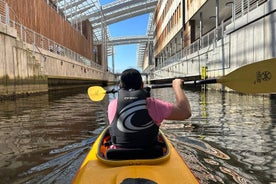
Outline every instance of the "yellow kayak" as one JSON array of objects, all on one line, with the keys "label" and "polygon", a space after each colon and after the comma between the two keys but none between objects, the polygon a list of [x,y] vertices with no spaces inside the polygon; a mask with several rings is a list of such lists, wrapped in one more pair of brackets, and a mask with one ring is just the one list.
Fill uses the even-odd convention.
[{"label": "yellow kayak", "polygon": [[[159,139],[160,145],[157,150],[116,149],[109,149],[110,134],[109,136],[108,126],[100,135],[97,139],[83,162],[74,178],[73,183],[78,184],[94,183],[101,184],[118,184],[139,183],[152,184],[156,183],[161,184],[169,184],[167,183],[178,184],[182,183],[189,184],[199,183],[198,181],[184,161],[170,142],[160,130]],[[161,154],[159,153],[161,147]]]}]

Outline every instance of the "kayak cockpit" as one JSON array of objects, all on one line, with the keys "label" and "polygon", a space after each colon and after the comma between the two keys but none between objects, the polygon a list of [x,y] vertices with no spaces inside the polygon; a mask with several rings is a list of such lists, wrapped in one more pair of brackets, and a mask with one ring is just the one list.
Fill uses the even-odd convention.
[{"label": "kayak cockpit", "polygon": [[163,155],[155,158],[131,158],[123,160],[119,159],[108,159],[105,155],[110,146],[108,143],[110,138],[108,126],[100,135],[94,143],[91,149],[87,155],[74,179],[73,183],[114,183],[118,184],[139,183],[145,183],[152,184],[157,183],[161,184],[174,183],[183,183],[192,184],[199,183],[189,168],[170,142],[162,132],[159,133],[159,139],[164,143],[162,148],[163,150]]},{"label": "kayak cockpit", "polygon": [[98,143],[97,156],[98,160],[105,163],[105,164],[112,165],[129,165],[146,164],[144,163],[151,164],[158,164],[168,159],[170,155],[170,150],[168,145],[164,136],[161,132],[158,135],[158,144],[152,147],[144,149],[140,148],[118,148],[114,149],[110,148],[111,144],[111,140],[109,130],[107,127],[101,135],[99,145]]}]

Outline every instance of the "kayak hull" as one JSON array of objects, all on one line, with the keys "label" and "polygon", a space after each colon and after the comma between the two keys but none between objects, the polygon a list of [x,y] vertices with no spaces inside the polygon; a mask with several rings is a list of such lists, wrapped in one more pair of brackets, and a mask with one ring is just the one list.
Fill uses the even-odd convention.
[{"label": "kayak hull", "polygon": [[97,139],[83,162],[74,179],[73,183],[79,184],[94,183],[112,183],[116,184],[123,183],[134,183],[135,179],[137,183],[143,183],[143,181],[148,184],[153,183],[163,184],[174,183],[181,183],[190,184],[199,183],[185,162],[177,152],[168,139],[164,136],[162,132],[160,133],[165,142],[167,147],[166,152],[164,156],[152,159],[143,159],[121,160],[108,160],[98,153],[103,152],[101,144],[109,128],[106,128]]}]

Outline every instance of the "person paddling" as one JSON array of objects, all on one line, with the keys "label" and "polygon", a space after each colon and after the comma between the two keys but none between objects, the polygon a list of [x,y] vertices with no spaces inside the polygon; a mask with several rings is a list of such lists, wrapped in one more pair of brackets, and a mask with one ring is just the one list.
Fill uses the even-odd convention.
[{"label": "person paddling", "polygon": [[119,85],[120,89],[118,93],[118,98],[111,101],[108,107],[108,118],[110,125],[110,129],[111,141],[114,148],[118,147],[129,148],[147,148],[156,145],[159,127],[164,119],[169,120],[184,120],[191,117],[191,110],[189,101],[185,94],[184,90],[182,89],[183,79],[174,79],[172,82],[172,87],[174,91],[176,102],[173,103],[150,97],[150,93],[145,89],[140,72],[136,69],[130,68],[122,72]]}]

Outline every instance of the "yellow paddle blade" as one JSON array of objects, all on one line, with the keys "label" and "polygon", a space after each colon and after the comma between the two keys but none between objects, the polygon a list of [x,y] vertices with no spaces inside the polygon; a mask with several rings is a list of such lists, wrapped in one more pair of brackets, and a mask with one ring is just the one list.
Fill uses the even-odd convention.
[{"label": "yellow paddle blade", "polygon": [[245,93],[275,93],[276,91],[276,58],[272,58],[272,59],[265,60],[263,61],[257,62],[243,66],[225,76],[221,77],[222,78],[217,79],[217,82],[223,84],[228,87],[240,92]]},{"label": "yellow paddle blade", "polygon": [[101,101],[104,97],[106,93],[106,90],[99,86],[91,86],[93,87],[89,87],[88,90],[88,94],[89,98],[93,101]]}]

